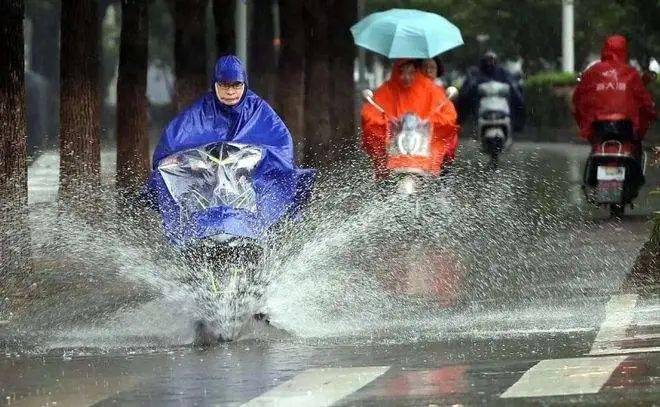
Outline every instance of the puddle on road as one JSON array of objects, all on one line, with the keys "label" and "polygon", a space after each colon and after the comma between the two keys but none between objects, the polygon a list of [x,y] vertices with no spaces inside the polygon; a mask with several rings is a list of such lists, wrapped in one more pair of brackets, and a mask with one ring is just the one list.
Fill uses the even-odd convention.
[{"label": "puddle on road", "polygon": [[600,317],[594,310],[621,282],[635,257],[640,238],[611,222],[585,222],[586,215],[567,197],[572,186],[557,175],[551,182],[541,168],[547,163],[522,159],[493,174],[476,162],[464,162],[444,184],[435,187],[421,200],[422,216],[414,216],[413,205],[370,185],[368,173],[355,166],[353,176],[321,180],[314,200],[301,223],[286,226],[276,246],[268,253],[257,279],[258,292],[266,290],[262,300],[233,289],[213,301],[207,282],[190,283],[192,275],[204,274],[201,265],[188,265],[161,239],[155,218],[140,216],[140,225],[106,210],[93,226],[86,226],[73,216],[64,216],[56,223],[51,209],[41,204],[31,214],[38,270],[26,278],[25,284],[38,292],[12,325],[17,336],[29,334],[41,349],[84,347],[106,349],[146,346],[176,346],[192,342],[192,321],[201,318],[224,320],[232,313],[241,313],[237,322],[218,327],[225,337],[283,337],[266,329],[240,331],[241,320],[262,309],[269,314],[272,325],[300,338],[361,338],[401,343],[469,336],[478,337],[524,335],[547,332],[580,332],[596,328]]}]

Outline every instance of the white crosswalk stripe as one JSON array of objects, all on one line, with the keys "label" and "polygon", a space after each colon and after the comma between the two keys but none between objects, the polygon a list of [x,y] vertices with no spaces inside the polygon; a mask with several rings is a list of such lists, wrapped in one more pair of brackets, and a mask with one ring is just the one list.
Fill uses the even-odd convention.
[{"label": "white crosswalk stripe", "polygon": [[640,342],[660,339],[660,334],[656,333],[646,334],[635,334],[631,329],[642,327],[647,328],[658,327],[658,322],[656,314],[658,309],[657,298],[652,299],[653,303],[641,305],[637,294],[614,295],[606,306],[606,317],[602,324],[589,354],[594,355],[607,355],[628,354],[660,351],[660,346],[635,346]]},{"label": "white crosswalk stripe", "polygon": [[627,341],[636,343],[640,341],[660,339],[659,334],[630,334],[631,325],[640,326],[636,318],[644,314],[643,320],[651,327],[656,326],[648,321],[649,310],[658,309],[657,304],[638,308],[640,301],[637,294],[614,295],[606,305],[606,314],[595,339],[588,356],[582,358],[543,360],[525,372],[522,377],[502,394],[501,398],[536,397],[566,395],[591,394],[599,392],[602,387],[621,363],[626,360],[629,354],[659,352],[660,346],[623,346]]},{"label": "white crosswalk stripe", "polygon": [[624,295],[616,295],[612,297],[606,306],[606,315],[590,351],[589,355],[610,354],[619,349],[616,343],[626,337],[626,331],[633,319],[633,315],[632,311],[637,303],[638,296],[635,294],[628,294]]},{"label": "white crosswalk stripe", "polygon": [[309,406],[329,406],[360,389],[386,372],[390,366],[376,366],[374,367],[324,368],[307,370],[292,379],[256,398],[242,405],[245,407],[270,406],[304,407]]},{"label": "white crosswalk stripe", "polygon": [[536,397],[565,395],[588,394],[597,393],[606,382],[617,367],[625,360],[627,356],[608,356],[604,357],[592,357],[565,359],[543,360],[531,368],[513,385],[500,396],[503,398]]}]

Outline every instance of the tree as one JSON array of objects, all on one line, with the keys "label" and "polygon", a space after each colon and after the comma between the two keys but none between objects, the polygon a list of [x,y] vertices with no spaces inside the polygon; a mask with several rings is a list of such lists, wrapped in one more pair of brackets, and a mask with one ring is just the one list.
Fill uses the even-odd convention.
[{"label": "tree", "polygon": [[658,5],[657,0],[617,0],[612,3],[593,0],[581,0],[575,4],[576,10],[576,52],[579,60],[583,60],[590,54],[599,55],[604,40],[608,35],[617,34],[624,35],[628,40],[630,57],[645,65],[649,62],[650,57],[660,55],[660,19],[658,19]]},{"label": "tree", "polygon": [[252,0],[251,26],[249,54],[249,61],[253,62],[249,64],[250,76],[250,87],[260,96],[270,103],[273,102],[274,96],[275,78],[277,67],[277,63],[274,42],[273,5],[272,0]]},{"label": "tree", "polygon": [[185,108],[209,88],[209,84],[206,71],[205,15],[207,0],[174,0],[175,38],[175,75],[176,79],[175,94],[177,110]]},{"label": "tree", "polygon": [[[466,45],[448,53],[446,59],[456,66],[463,68],[476,63],[480,54],[487,49],[492,49],[504,58],[521,56],[524,60],[526,72],[558,67],[561,56],[561,0],[521,0],[513,2],[506,0],[483,0],[475,1],[453,0],[368,0],[367,5],[370,12],[394,8],[413,8],[438,13],[447,18],[460,28]],[[615,33],[624,34],[629,39],[631,55],[645,63],[647,58],[660,52],[660,20],[657,16],[658,0],[616,0],[610,3],[599,0],[575,0],[575,27],[576,61],[583,61],[591,53],[599,54],[605,36]],[[487,35],[488,39],[482,42],[477,41],[478,35]]]},{"label": "tree", "polygon": [[280,56],[278,63],[278,81],[276,102],[277,110],[289,128],[294,138],[298,157],[302,159],[304,152],[304,106],[305,88],[304,84],[305,72],[305,31],[303,21],[303,3],[297,0],[280,0],[281,42]]},{"label": "tree", "polygon": [[343,148],[357,145],[355,126],[355,83],[353,78],[356,49],[349,29],[357,21],[357,0],[335,0],[330,11],[329,17],[333,32],[333,36],[330,66],[331,73],[330,82],[332,103],[331,107],[332,143],[335,149],[336,156]]},{"label": "tree", "polygon": [[0,3],[0,31],[2,39],[0,46],[0,54],[3,62],[0,66],[0,270],[0,276],[23,272],[29,269],[29,232],[27,220],[26,110],[24,64],[23,20],[25,7],[23,0],[6,0]]},{"label": "tree", "polygon": [[97,5],[95,1],[82,0],[62,1],[61,10],[61,47],[60,72],[61,76],[60,105],[60,183],[59,196],[63,203],[80,204],[85,200],[94,199],[92,192],[100,186],[100,153],[99,136],[100,104],[98,80],[99,69],[98,60],[99,21],[97,15]]},{"label": "tree", "polygon": [[216,47],[218,56],[235,53],[235,30],[234,26],[235,12],[235,0],[213,0],[213,10],[216,38]]},{"label": "tree", "polygon": [[147,113],[148,103],[146,97],[148,58],[148,35],[147,0],[122,0],[122,15],[120,49],[120,56],[117,85],[117,186],[120,191],[133,195],[138,187],[143,184],[149,173],[149,143],[147,131],[148,121]]},{"label": "tree", "polygon": [[304,2],[303,19],[305,27],[305,90],[304,105],[305,141],[303,162],[307,165],[313,165],[331,162],[333,157],[331,138],[330,110],[331,112],[330,59],[329,26],[327,16],[329,12],[329,3],[324,0],[309,0]]}]

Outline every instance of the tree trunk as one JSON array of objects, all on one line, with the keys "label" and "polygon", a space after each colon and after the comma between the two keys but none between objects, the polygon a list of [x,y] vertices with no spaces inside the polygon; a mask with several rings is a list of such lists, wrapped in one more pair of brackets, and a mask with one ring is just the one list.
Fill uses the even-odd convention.
[{"label": "tree trunk", "polygon": [[195,100],[200,97],[202,93],[209,89],[209,83],[206,71],[205,20],[206,5],[208,0],[175,0],[174,8],[175,32],[175,75],[176,79],[175,94],[177,110],[181,110],[189,105]]},{"label": "tree trunk", "polygon": [[27,175],[26,152],[26,110],[24,61],[23,21],[25,8],[23,0],[3,0],[0,4],[0,31],[2,40],[0,44],[0,56],[3,61],[0,65],[0,280],[9,275],[21,273],[29,270],[29,253],[30,239],[27,218]]},{"label": "tree trunk", "polygon": [[82,204],[84,200],[93,199],[94,193],[100,184],[100,152],[99,137],[100,105],[98,78],[99,72],[98,43],[100,26],[97,15],[97,5],[95,1],[82,0],[62,1],[61,14],[61,63],[60,72],[61,76],[60,107],[60,185],[59,194],[61,202],[75,205]]},{"label": "tree trunk", "polygon": [[250,76],[250,88],[269,103],[273,103],[276,70],[277,64],[274,43],[273,4],[271,0],[252,0],[251,27],[250,36],[249,61],[254,62],[249,64]]},{"label": "tree trunk", "polygon": [[235,0],[213,0],[213,11],[215,27],[217,55],[220,56],[228,54],[234,54],[236,46],[234,19],[235,21]]},{"label": "tree trunk", "polygon": [[331,98],[332,102],[331,117],[331,122],[333,134],[332,139],[336,159],[344,156],[343,151],[353,151],[358,143],[355,128],[355,84],[353,76],[356,49],[349,29],[357,21],[357,0],[334,0],[329,17],[333,28],[332,55],[330,68],[331,72]]},{"label": "tree trunk", "polygon": [[138,189],[146,180],[150,168],[147,112],[148,104],[146,96],[148,57],[148,23],[147,12],[148,4],[147,0],[122,0],[122,20],[120,50],[117,87],[117,186],[119,191],[127,194],[127,197],[135,196]]},{"label": "tree trunk", "polygon": [[303,22],[303,3],[298,0],[280,0],[281,42],[281,47],[278,68],[277,107],[279,113],[292,133],[296,147],[297,158],[302,159],[304,155],[305,136],[304,129],[305,124],[304,117],[304,106],[305,88],[304,84],[305,72],[305,31]]},{"label": "tree trunk", "polygon": [[303,162],[307,165],[314,165],[331,162],[333,156],[333,146],[331,145],[330,102],[331,89],[330,84],[330,49],[328,32],[329,28],[327,16],[330,11],[326,0],[309,0],[304,2],[304,12],[303,19],[305,26],[305,97],[304,101],[305,141]]}]

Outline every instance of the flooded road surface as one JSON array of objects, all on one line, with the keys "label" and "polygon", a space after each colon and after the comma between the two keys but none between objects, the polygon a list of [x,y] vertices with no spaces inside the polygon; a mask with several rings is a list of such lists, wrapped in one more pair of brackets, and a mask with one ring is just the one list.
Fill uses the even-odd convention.
[{"label": "flooded road surface", "polygon": [[[82,229],[86,238],[63,252],[76,263],[75,271],[57,269],[63,258],[41,249],[48,271],[36,272],[38,287],[52,287],[48,296],[18,310],[6,326],[0,326],[0,402],[12,406],[160,405],[185,406],[227,405],[336,406],[520,404],[547,403],[654,405],[660,397],[660,298],[658,286],[623,286],[641,245],[648,239],[652,202],[644,189],[632,214],[621,220],[608,219],[607,211],[585,207],[579,185],[587,148],[565,144],[516,144],[498,173],[479,171],[485,163],[469,140],[459,150],[456,185],[425,203],[428,214],[410,223],[402,222],[408,208],[394,208],[389,196],[354,203],[355,195],[369,194],[355,185],[332,194],[351,209],[341,211],[319,204],[310,208],[312,218],[269,259],[268,290],[259,306],[269,314],[271,325],[250,321],[232,342],[209,348],[192,347],[192,318],[199,310],[176,278],[177,264],[162,266],[123,233],[124,240]],[[647,173],[647,186],[658,182],[658,170]],[[52,247],[44,235],[39,247]]]},{"label": "flooded road surface", "polygon": [[[1,388],[6,404],[15,406],[76,405],[271,405],[294,406],[332,405],[434,405],[508,404],[515,402],[631,403],[649,405],[658,399],[658,379],[660,366],[657,311],[660,305],[657,298],[641,300],[632,310],[612,312],[631,312],[627,329],[610,333],[606,325],[587,332],[496,335],[489,338],[468,338],[393,345],[363,343],[359,341],[333,344],[326,341],[241,341],[204,350],[185,347],[173,349],[100,354],[96,351],[75,350],[39,356],[7,356],[0,361],[3,380]],[[655,308],[655,325],[650,329],[647,318]],[[597,341],[596,336],[607,337],[607,341]],[[627,319],[623,314],[613,317]]]}]

